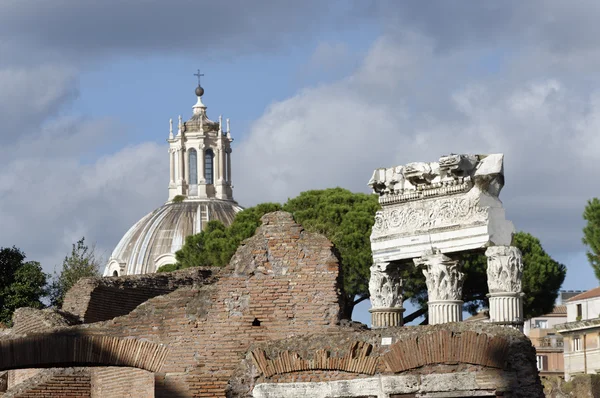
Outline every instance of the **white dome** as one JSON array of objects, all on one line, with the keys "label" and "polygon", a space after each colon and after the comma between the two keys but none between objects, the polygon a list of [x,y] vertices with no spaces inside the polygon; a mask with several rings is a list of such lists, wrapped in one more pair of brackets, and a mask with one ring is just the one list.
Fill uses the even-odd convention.
[{"label": "white dome", "polygon": [[236,214],[243,209],[235,201],[214,199],[198,199],[196,200],[188,200],[178,203],[169,202],[145,216],[128,230],[114,250],[104,271],[104,276],[140,274],[156,272],[159,267],[166,264],[175,263],[175,252],[181,248],[187,236],[201,232],[209,221],[216,220],[223,222],[226,226],[230,225]]}]

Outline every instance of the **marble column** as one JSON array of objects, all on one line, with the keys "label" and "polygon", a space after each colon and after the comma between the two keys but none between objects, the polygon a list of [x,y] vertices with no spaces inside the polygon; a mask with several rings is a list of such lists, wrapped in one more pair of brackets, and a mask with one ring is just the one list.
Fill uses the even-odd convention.
[{"label": "marble column", "polygon": [[181,163],[180,165],[181,160],[180,151],[180,147],[176,147],[175,150],[174,154],[175,158],[175,167],[176,183],[177,181],[179,186],[180,185],[181,177]]},{"label": "marble column", "polygon": [[189,183],[190,179],[189,169],[190,171],[189,162],[189,152],[186,150],[184,150],[183,153],[184,163],[184,167],[185,173],[183,174],[184,176],[184,182],[185,182]]},{"label": "marble column", "polygon": [[430,325],[462,321],[462,291],[464,279],[464,274],[460,271],[459,262],[451,259],[443,254],[438,252],[430,252],[419,258],[413,260],[416,266],[422,269],[424,276],[425,274],[428,293],[428,320]]},{"label": "marble column", "polygon": [[182,145],[179,149],[179,180],[183,183],[185,180],[185,171],[184,167],[185,161],[185,151]]},{"label": "marble column", "polygon": [[202,144],[200,146],[199,155],[197,158],[198,165],[197,166],[198,174],[199,172],[198,179],[198,183],[201,184],[206,184],[205,173],[205,146],[206,145]]},{"label": "marble column", "polygon": [[230,184],[231,184],[231,154],[232,150],[229,148],[226,155],[227,157],[226,168],[227,166],[227,183]]},{"label": "marble column", "polygon": [[517,247],[511,246],[492,246],[487,249],[485,253],[487,257],[487,274],[490,322],[512,327],[522,331],[524,322],[523,313],[522,275],[523,269],[522,256],[521,252]]},{"label": "marble column", "polygon": [[171,187],[175,185],[175,170],[174,151],[170,147],[169,152],[170,172],[170,182],[169,186]]},{"label": "marble column", "polygon": [[372,316],[372,328],[383,328],[393,326],[403,326],[403,313],[405,310],[402,306],[402,279],[400,278],[398,266],[387,262],[377,262],[370,267],[370,276],[369,285],[370,299],[372,307],[369,311]]},{"label": "marble column", "polygon": [[225,155],[225,151],[223,147],[222,146],[219,150],[219,163],[218,161],[219,167],[219,181],[222,182],[224,181],[224,163],[225,165],[224,159]]}]

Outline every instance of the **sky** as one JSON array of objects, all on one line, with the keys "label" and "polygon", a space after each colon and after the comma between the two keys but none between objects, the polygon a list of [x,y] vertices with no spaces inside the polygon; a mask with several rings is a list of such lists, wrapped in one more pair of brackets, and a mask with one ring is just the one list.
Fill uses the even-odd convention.
[{"label": "sky", "polygon": [[0,8],[0,247],[17,246],[51,274],[82,235],[106,259],[127,229],[141,217],[167,201],[168,168],[167,139],[170,118],[189,118],[195,101],[196,69],[202,72],[208,116],[230,118],[233,139],[232,172],[235,199],[245,208],[266,201],[283,202],[305,190],[339,186],[358,192],[368,192],[367,182],[375,168],[436,159],[447,153],[505,153],[506,184],[501,196],[508,217],[518,229],[539,237],[545,250],[569,268],[563,289],[589,289],[598,286],[582,246],[583,210],[588,199],[600,196],[600,40],[600,3],[593,1],[530,0],[494,2],[359,0],[304,1],[274,0],[230,0],[226,2],[194,0],[105,0],[97,3],[78,0],[2,0]]}]

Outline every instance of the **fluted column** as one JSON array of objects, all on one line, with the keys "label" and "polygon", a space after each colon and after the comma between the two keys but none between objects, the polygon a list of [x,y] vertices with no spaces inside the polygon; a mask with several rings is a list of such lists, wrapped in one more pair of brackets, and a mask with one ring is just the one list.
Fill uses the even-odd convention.
[{"label": "fluted column", "polygon": [[459,262],[451,259],[443,254],[438,252],[432,252],[413,260],[416,266],[422,269],[424,276],[425,274],[428,293],[428,320],[430,325],[462,321],[462,291],[464,279],[464,274],[460,271]]},{"label": "fluted column", "polygon": [[370,267],[370,275],[369,286],[370,298],[372,307],[369,311],[372,316],[372,328],[383,328],[393,326],[403,326],[403,313],[405,310],[402,305],[402,280],[400,277],[398,267],[388,262],[377,262]]},{"label": "fluted column", "polygon": [[513,327],[522,331],[524,322],[523,317],[523,305],[522,280],[523,265],[521,252],[517,247],[511,246],[492,246],[487,249],[485,253],[487,257],[487,273],[489,293],[489,308],[490,322]]}]

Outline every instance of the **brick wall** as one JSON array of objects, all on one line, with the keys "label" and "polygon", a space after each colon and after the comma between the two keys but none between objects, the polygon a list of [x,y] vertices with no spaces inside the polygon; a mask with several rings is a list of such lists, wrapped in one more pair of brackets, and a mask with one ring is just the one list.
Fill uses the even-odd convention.
[{"label": "brick wall", "polygon": [[39,332],[62,326],[69,326],[78,323],[78,320],[68,314],[61,313],[50,309],[45,309],[41,310],[37,309],[24,307],[16,310],[12,316],[13,324],[12,333],[17,334],[25,334],[35,332]]},{"label": "brick wall", "polygon": [[[53,338],[67,336],[74,341],[83,341],[92,337],[101,344],[77,344],[78,349],[91,358],[135,358],[142,345],[167,348],[154,370],[155,397],[237,397],[248,396],[238,388],[250,389],[256,377],[262,377],[259,381],[276,383],[292,380],[340,380],[352,375],[353,380],[379,374],[390,374],[389,366],[395,366],[394,357],[385,359],[385,355],[398,347],[396,356],[404,356],[405,345],[381,346],[382,332],[392,334],[394,344],[452,328],[457,335],[469,331],[490,336],[505,335],[510,343],[506,371],[520,374],[518,389],[529,398],[537,396],[535,358],[532,344],[520,333],[514,330],[472,323],[398,328],[381,331],[341,327],[339,264],[329,241],[320,235],[308,233],[295,223],[287,212],[265,214],[255,236],[244,242],[225,269],[214,271],[170,293],[157,296],[144,302],[127,314],[107,321],[61,328],[53,330]],[[311,368],[310,372],[302,371],[276,373],[271,379],[260,375],[249,352],[262,345],[269,360],[290,357],[282,351],[294,349],[299,358],[312,358],[320,350],[327,350],[330,356],[338,358],[348,354],[352,342],[370,343],[373,352],[367,353],[362,345],[350,357],[351,361],[327,361],[329,368]],[[20,340],[11,345],[0,339],[0,363],[4,347],[10,347],[14,360],[10,368],[19,367],[19,358],[32,358],[27,353],[31,345]],[[70,311],[85,315],[92,307],[93,289],[88,289],[88,299],[76,300],[77,290],[71,291],[67,305]],[[108,367],[105,373],[99,373],[94,383],[100,390],[103,376],[109,389],[113,375]],[[36,351],[50,350],[54,340],[40,338]],[[463,372],[468,373],[471,369],[455,364],[456,369],[438,368],[429,371]],[[366,358],[378,356],[374,375]],[[106,300],[102,306],[118,306],[119,302]],[[409,374],[412,370],[399,364],[398,371]],[[490,340],[481,338],[476,344],[489,345]],[[28,366],[33,367],[45,365],[31,362]],[[144,383],[137,387],[143,389],[149,385]],[[438,355],[424,350],[425,355]],[[465,348],[477,347],[466,343]],[[437,363],[432,366],[451,366]]]},{"label": "brick wall", "polygon": [[89,398],[91,397],[91,378],[88,370],[79,368],[71,368],[69,369],[45,369],[41,371],[33,377],[6,392],[2,398]]},{"label": "brick wall", "polygon": [[[266,215],[256,235],[245,242],[233,258],[230,266],[223,270],[214,283],[202,286],[195,285],[150,299],[127,315],[103,322],[60,329],[71,334],[101,336],[129,337],[168,345],[169,352],[161,370],[156,376],[156,396],[192,396],[217,397],[224,396],[227,383],[251,343],[294,336],[309,333],[317,333],[335,329],[340,319],[339,265],[330,242],[322,236],[308,233],[295,223],[288,213],[279,212]],[[77,311],[77,306],[66,301],[71,311]],[[89,302],[80,308],[90,308]],[[76,291],[69,292],[73,297]]]},{"label": "brick wall", "polygon": [[154,398],[154,374],[150,372],[139,369],[122,367],[108,367],[104,368],[93,368],[91,375],[91,398]]},{"label": "brick wall", "polygon": [[171,292],[180,287],[193,285],[207,280],[211,276],[213,271],[209,268],[195,268],[169,273],[165,273],[102,278],[84,278],[79,281],[66,294],[62,310],[77,316],[85,323],[90,323],[107,320],[127,314],[139,305],[151,298]]},{"label": "brick wall", "polygon": [[8,390],[23,382],[28,379],[33,377],[44,369],[17,369],[8,371]]},{"label": "brick wall", "polygon": [[[375,384],[378,376],[405,378],[413,378],[412,391],[424,394],[442,393],[451,381],[453,389],[457,390],[453,396],[469,396],[475,391],[481,394],[510,391],[512,397],[530,398],[543,396],[535,360],[535,351],[529,339],[517,330],[481,323],[451,323],[442,325],[424,326],[412,326],[374,330],[359,327],[353,324],[343,325],[326,334],[305,336],[258,343],[250,347],[247,355],[240,363],[229,383],[231,397],[245,397],[250,395],[255,386],[263,385],[270,387],[280,385],[285,389],[287,383],[319,383],[350,380],[357,382],[365,381],[364,385]],[[455,381],[450,380],[432,384],[430,374],[440,375],[445,374],[457,376]],[[382,345],[382,337],[391,340],[390,345]],[[343,396],[357,397],[361,394],[348,394]],[[328,391],[325,385],[321,391]]]}]

